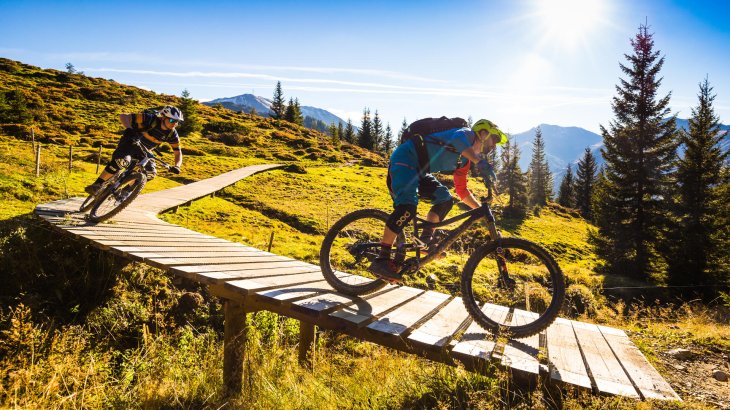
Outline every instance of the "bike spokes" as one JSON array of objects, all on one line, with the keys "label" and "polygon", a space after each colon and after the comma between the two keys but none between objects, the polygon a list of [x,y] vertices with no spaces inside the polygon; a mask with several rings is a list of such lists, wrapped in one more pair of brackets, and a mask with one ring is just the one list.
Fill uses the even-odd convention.
[{"label": "bike spokes", "polygon": [[487,317],[501,326],[509,327],[527,324],[543,315],[548,310],[554,297],[555,289],[553,282],[553,275],[549,262],[544,260],[529,249],[522,249],[518,247],[497,247],[483,257],[479,262],[472,276],[471,283],[472,295],[479,306],[501,306],[502,308],[481,309]]}]

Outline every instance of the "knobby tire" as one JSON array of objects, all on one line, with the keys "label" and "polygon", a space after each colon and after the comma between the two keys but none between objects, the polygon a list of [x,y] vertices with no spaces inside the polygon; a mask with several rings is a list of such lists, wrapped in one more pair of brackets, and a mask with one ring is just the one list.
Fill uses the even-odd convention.
[{"label": "knobby tire", "polygon": [[104,204],[114,192],[110,186],[103,192],[98,195],[100,195],[90,212],[89,219],[92,222],[97,223],[105,221],[115,216],[130,204],[139,194],[144,187],[147,181],[146,175],[136,172],[124,178],[117,189],[118,190],[123,189],[131,183],[134,184],[132,190],[124,200],[114,208],[104,214],[99,215],[97,212],[103,203]]},{"label": "knobby tire", "polygon": [[[547,328],[557,317],[563,304],[565,293],[565,283],[564,276],[559,266],[549,252],[540,246],[527,240],[509,237],[500,239],[499,244],[495,241],[489,242],[477,248],[467,261],[462,274],[461,287],[463,302],[470,315],[481,327],[495,334],[502,332],[513,338],[524,338],[538,333]],[[475,297],[472,286],[473,275],[482,260],[495,253],[499,245],[506,250],[515,249],[530,253],[547,268],[553,288],[552,298],[547,308],[535,321],[522,325],[507,325],[498,323],[487,316],[481,309]]]}]

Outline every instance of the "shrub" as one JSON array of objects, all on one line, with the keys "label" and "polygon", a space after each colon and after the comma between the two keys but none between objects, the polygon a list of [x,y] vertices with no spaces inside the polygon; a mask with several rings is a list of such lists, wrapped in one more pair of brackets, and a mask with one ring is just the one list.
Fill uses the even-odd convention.
[{"label": "shrub", "polygon": [[203,127],[203,132],[206,133],[220,134],[221,133],[233,133],[247,135],[250,133],[250,128],[246,126],[233,121],[214,121],[206,123]]},{"label": "shrub", "polygon": [[217,135],[214,140],[219,141],[229,146],[248,146],[252,145],[258,141],[258,137],[237,133],[223,133]]},{"label": "shrub", "polygon": [[573,316],[585,314],[589,316],[593,316],[597,313],[598,303],[595,297],[588,287],[580,284],[571,284],[566,290],[566,295],[564,305],[564,310]]},{"label": "shrub", "polygon": [[199,156],[203,156],[207,154],[203,151],[199,149],[190,147],[181,147],[181,151],[184,155]]}]

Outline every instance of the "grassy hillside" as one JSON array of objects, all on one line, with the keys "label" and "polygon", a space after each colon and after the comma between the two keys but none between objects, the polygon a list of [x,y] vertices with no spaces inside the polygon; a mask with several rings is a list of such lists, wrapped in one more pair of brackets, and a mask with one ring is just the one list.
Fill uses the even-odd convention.
[{"label": "grassy hillside", "polygon": [[[570,210],[552,205],[522,220],[497,219],[507,235],[524,236],[550,249],[569,278],[569,295],[565,315],[626,329],[633,340],[686,401],[682,403],[645,403],[541,386],[523,391],[498,369],[486,377],[428,361],[330,332],[322,332],[312,370],[297,366],[297,322],[262,311],[248,318],[253,325],[245,363],[244,394],[231,404],[222,399],[222,312],[220,303],[201,286],[171,277],[153,268],[116,258],[49,231],[30,214],[35,204],[82,194],[82,188],[95,177],[97,144],[103,144],[106,158],[122,128],[115,123],[117,113],[176,101],[176,97],[160,95],[108,81],[35,68],[0,58],[0,92],[16,88],[42,99],[44,113],[33,122],[38,138],[43,141],[41,176],[35,178],[33,150],[24,133],[30,125],[0,124],[0,296],[0,407],[39,408],[356,408],[705,408],[728,407],[727,386],[711,378],[711,369],[725,367],[730,353],[730,333],[727,311],[697,303],[638,303],[605,297],[600,289],[622,281],[595,273],[601,262],[593,254],[589,238],[592,227]],[[162,173],[145,188],[148,193],[253,163],[290,161],[299,166],[256,175],[227,188],[214,198],[204,198],[161,218],[215,236],[264,248],[274,231],[273,252],[316,263],[323,234],[332,223],[349,211],[364,207],[389,208],[390,202],[384,184],[385,168],[370,165],[383,160],[355,147],[332,145],[327,136],[299,127],[200,106],[205,123],[233,123],[236,133],[214,132],[220,125],[186,139],[185,167],[180,177]],[[448,293],[467,255],[456,252],[408,281],[415,286],[425,286],[425,275],[433,273],[440,278],[437,289]],[[695,352],[693,360],[679,362],[665,353],[680,346]],[[68,143],[74,145],[75,161],[68,171]]]}]

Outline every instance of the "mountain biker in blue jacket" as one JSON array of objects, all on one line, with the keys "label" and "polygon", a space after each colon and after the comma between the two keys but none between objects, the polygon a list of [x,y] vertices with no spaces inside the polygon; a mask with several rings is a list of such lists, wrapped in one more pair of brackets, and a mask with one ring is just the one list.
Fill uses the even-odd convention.
[{"label": "mountain biker in blue jacket", "polygon": [[[143,155],[139,148],[132,143],[137,139],[148,149],[154,148],[165,142],[169,143],[174,152],[174,167],[170,168],[171,172],[179,174],[182,163],[182,156],[179,136],[176,130],[176,126],[183,121],[183,113],[176,107],[167,105],[159,111],[148,110],[141,113],[120,115],[120,121],[126,129],[115,150],[110,161],[95,182],[85,188],[86,192],[91,195],[98,191],[104,182],[110,178],[119,170],[125,156],[130,155],[133,159],[143,160]],[[154,177],[156,173],[154,162],[150,162],[152,168],[147,170],[150,178]]]},{"label": "mountain biker in blue jacket", "polygon": [[[450,191],[432,175],[420,169],[416,143],[412,138],[396,148],[391,156],[388,173],[388,184],[394,204],[394,210],[388,218],[381,242],[381,249],[379,255],[368,270],[377,276],[390,281],[398,281],[402,278],[399,273],[401,266],[391,259],[391,250],[397,236],[415,216],[419,196],[430,199],[432,206],[426,218],[429,222],[439,222],[447,215],[454,203]],[[475,164],[481,176],[493,182],[497,179],[494,171],[483,155],[495,149],[497,144],[504,144],[508,137],[491,121],[483,119],[476,122],[472,127],[456,128],[438,132],[423,137],[428,156],[428,171],[433,172],[442,172],[453,171],[461,167],[462,157]],[[473,207],[480,205],[470,194],[467,205]]]}]

